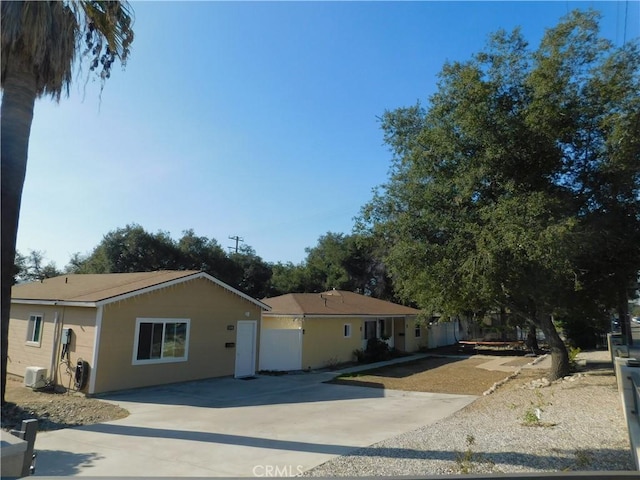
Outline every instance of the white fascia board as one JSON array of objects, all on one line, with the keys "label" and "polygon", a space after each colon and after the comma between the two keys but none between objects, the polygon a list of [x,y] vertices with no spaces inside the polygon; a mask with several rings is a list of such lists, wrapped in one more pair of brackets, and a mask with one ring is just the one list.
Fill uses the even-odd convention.
[{"label": "white fascia board", "polygon": [[41,300],[19,299],[12,299],[11,302],[13,304],[38,305],[57,306],[70,306],[77,307],[94,308],[98,306],[98,302],[77,302],[69,301],[47,300]]},{"label": "white fascia board", "polygon": [[206,279],[219,286],[253,303],[264,310],[270,310],[270,307],[247,295],[204,272],[201,272],[182,277],[155,285],[131,292],[120,295],[96,302],[94,306],[100,306],[107,305],[111,303],[119,302],[136,296],[141,295],[166,288],[186,282],[201,278]]}]

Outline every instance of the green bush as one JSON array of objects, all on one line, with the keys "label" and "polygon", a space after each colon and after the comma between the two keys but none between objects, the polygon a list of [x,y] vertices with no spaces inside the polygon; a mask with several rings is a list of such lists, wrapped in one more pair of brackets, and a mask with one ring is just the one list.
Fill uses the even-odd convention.
[{"label": "green bush", "polygon": [[368,362],[376,362],[383,361],[387,360],[391,358],[391,352],[389,347],[387,343],[382,340],[378,338],[372,338],[367,341],[367,346],[365,350],[365,360]]}]

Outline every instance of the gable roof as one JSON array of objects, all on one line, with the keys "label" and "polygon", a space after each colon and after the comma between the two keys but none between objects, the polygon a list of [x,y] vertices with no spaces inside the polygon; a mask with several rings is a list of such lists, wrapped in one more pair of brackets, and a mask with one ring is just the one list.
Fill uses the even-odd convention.
[{"label": "gable roof", "polygon": [[12,289],[12,303],[52,304],[86,306],[90,307],[103,305],[196,279],[204,278],[241,297],[257,305],[262,309],[269,310],[268,306],[213,277],[203,272],[197,271],[156,271],[150,272],[92,274],[69,274],[29,283],[14,285]]},{"label": "gable roof", "polygon": [[266,298],[261,301],[271,307],[271,311],[266,314],[272,316],[283,315],[318,316],[343,316],[347,315],[368,316],[395,316],[418,315],[420,310],[348,291],[333,290],[321,293],[292,293],[270,298]]}]

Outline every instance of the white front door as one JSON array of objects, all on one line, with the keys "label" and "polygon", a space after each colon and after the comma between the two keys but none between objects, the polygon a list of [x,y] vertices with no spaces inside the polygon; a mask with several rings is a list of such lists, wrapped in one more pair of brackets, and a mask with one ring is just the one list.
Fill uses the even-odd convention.
[{"label": "white front door", "polygon": [[233,375],[237,378],[253,376],[255,374],[256,354],[256,343],[257,321],[250,321],[242,320],[237,322],[236,349],[235,374]]}]

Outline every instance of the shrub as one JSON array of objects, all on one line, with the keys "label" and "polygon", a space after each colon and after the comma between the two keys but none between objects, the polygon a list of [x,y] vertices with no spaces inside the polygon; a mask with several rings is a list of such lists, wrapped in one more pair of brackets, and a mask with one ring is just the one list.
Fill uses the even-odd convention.
[{"label": "shrub", "polygon": [[367,341],[367,346],[365,350],[365,358],[367,362],[377,362],[387,360],[391,358],[391,354],[390,349],[387,343],[380,339],[376,338],[372,338]]},{"label": "shrub", "polygon": [[364,363],[366,359],[366,356],[364,350],[361,349],[357,349],[353,351],[353,354],[355,358],[357,363]]}]

